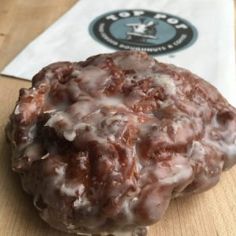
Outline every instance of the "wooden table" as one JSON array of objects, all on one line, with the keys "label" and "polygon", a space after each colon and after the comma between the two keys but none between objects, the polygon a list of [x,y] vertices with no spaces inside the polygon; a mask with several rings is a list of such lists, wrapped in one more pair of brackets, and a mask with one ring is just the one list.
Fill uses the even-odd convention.
[{"label": "wooden table", "polygon": [[[164,217],[161,221],[151,228],[149,236],[210,236],[236,236],[236,167],[223,174],[220,183],[215,187],[207,192],[187,198],[183,198],[172,201],[172,202]],[[0,236],[54,236],[66,235],[50,228],[40,219],[32,206],[31,198],[24,193],[21,189],[19,179],[10,169],[10,153],[4,135],[4,128],[8,120],[8,117],[13,108],[18,96],[18,90],[22,87],[30,87],[30,82],[0,76],[0,81],[0,184]],[[45,1],[33,0],[1,0],[0,9],[0,69],[10,61],[27,44],[74,4],[75,0],[49,0]]]}]

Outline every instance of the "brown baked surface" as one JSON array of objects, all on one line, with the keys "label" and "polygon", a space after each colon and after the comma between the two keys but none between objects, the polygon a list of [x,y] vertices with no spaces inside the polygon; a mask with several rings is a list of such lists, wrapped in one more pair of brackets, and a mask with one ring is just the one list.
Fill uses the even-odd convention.
[{"label": "brown baked surface", "polygon": [[236,162],[236,112],[213,86],[184,69],[158,62],[143,52],[118,52],[117,53],[100,55],[90,58],[86,61],[77,63],[63,62],[52,64],[45,68],[33,78],[32,89],[21,89],[19,100],[9,122],[7,133],[13,150],[12,161],[13,170],[19,172],[25,190],[34,196],[34,203],[42,218],[54,227],[69,232],[111,232],[130,229],[155,223],[163,215],[169,204],[171,198],[206,190],[216,184],[223,169],[231,167]]}]

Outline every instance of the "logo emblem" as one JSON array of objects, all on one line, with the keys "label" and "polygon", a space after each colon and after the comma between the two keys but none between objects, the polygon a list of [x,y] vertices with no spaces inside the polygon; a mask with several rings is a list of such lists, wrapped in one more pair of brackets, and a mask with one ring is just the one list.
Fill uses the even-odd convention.
[{"label": "logo emblem", "polygon": [[171,53],[191,46],[197,40],[197,30],[191,23],[179,17],[165,13],[142,10],[120,10],[107,13],[98,17],[90,24],[89,29],[90,33],[94,39],[112,48],[122,50],[136,50],[145,51],[150,54],[157,55],[161,55]]}]

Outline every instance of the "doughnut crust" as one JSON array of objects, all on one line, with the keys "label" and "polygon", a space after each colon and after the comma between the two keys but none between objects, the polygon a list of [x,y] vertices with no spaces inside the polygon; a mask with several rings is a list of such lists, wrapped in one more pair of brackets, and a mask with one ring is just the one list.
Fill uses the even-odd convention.
[{"label": "doughnut crust", "polygon": [[130,232],[134,235],[146,235],[145,227],[158,221],[166,210],[172,198],[204,191],[218,183],[221,171],[234,165],[236,161],[236,111],[219,93],[213,86],[187,70],[158,62],[144,52],[124,51],[110,54],[97,55],[82,62],[61,62],[52,64],[44,68],[33,77],[31,89],[20,89],[20,95],[7,127],[7,136],[12,148],[12,169],[19,173],[24,190],[33,196],[34,204],[42,218],[53,227],[63,231],[74,233],[107,233]]}]

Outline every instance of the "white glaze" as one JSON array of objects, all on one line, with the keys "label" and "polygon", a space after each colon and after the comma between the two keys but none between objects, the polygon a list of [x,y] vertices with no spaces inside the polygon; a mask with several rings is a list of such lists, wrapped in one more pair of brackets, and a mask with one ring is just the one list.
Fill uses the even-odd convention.
[{"label": "white glaze", "polygon": [[65,169],[64,166],[60,166],[60,167],[55,168],[55,172],[58,174],[59,178],[63,178],[65,173]]},{"label": "white glaze", "polygon": [[76,135],[76,134],[75,130],[71,129],[73,130],[66,130],[63,132],[63,136],[64,136],[66,140],[71,141],[73,141],[75,139]]},{"label": "white glaze", "polygon": [[74,208],[87,207],[87,208],[91,207],[91,203],[88,198],[87,198],[85,194],[82,194],[84,195],[78,197],[73,203]]},{"label": "white glaze", "polygon": [[123,101],[122,97],[104,97],[106,96],[102,97],[97,101],[97,104],[104,106],[108,106],[119,107],[119,106],[124,107]]},{"label": "white glaze", "polygon": [[180,166],[182,165],[175,165],[176,169],[174,175],[166,177],[167,178],[161,179],[159,181],[161,185],[170,185],[177,184],[183,181],[188,179],[192,176],[193,172],[192,168],[189,166],[187,169],[186,165]]},{"label": "white glaze", "polygon": [[159,74],[154,77],[154,84],[159,86],[163,87],[168,95],[175,95],[176,93],[176,86],[174,82],[173,77],[172,79],[169,75],[163,74]]},{"label": "white glaze", "polygon": [[206,153],[205,149],[200,142],[196,141],[193,141],[191,147],[188,151],[188,156],[190,156],[192,160],[199,161],[204,161],[204,156],[205,158]]},{"label": "white glaze", "polygon": [[69,184],[63,183],[61,186],[60,191],[64,194],[68,196],[73,196],[77,197],[75,196],[80,195],[83,193],[84,189],[85,189],[83,184],[78,184],[74,186]]},{"label": "white glaze", "polygon": [[43,160],[49,157],[50,155],[51,154],[47,153],[40,158],[42,160]]},{"label": "white glaze", "polygon": [[20,109],[19,104],[15,107],[14,114],[16,115],[20,114]]}]

